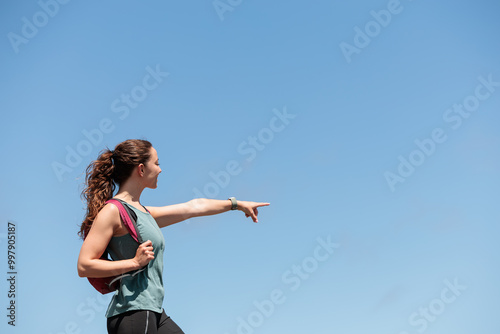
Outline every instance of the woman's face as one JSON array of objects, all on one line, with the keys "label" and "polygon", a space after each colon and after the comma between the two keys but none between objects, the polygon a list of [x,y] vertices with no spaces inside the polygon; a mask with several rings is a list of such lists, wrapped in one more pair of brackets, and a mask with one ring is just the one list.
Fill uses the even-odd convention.
[{"label": "woman's face", "polygon": [[158,176],[161,172],[162,171],[159,164],[159,160],[158,157],[157,152],[152,146],[151,150],[151,154],[150,158],[146,163],[144,166],[144,179],[146,183],[146,187],[154,189],[157,188],[157,182]]}]

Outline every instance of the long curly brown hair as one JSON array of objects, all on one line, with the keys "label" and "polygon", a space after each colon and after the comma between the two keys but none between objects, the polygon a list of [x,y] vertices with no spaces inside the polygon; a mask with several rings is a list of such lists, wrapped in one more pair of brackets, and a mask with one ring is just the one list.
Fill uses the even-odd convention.
[{"label": "long curly brown hair", "polygon": [[150,152],[152,145],[149,141],[140,139],[130,139],[118,144],[113,151],[106,149],[102,151],[96,160],[89,164],[86,170],[85,187],[81,194],[87,203],[86,217],[80,227],[78,234],[83,240],[86,237],[98,212],[104,207],[106,201],[112,198],[116,187],[120,185],[127,180],[132,173],[133,169],[140,164],[145,164],[150,158]]}]

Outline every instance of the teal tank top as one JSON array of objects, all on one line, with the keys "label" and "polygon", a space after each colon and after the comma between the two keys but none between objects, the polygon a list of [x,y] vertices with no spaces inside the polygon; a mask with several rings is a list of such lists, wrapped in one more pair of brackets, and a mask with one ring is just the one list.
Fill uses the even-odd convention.
[{"label": "teal tank top", "polygon": [[[165,245],[164,237],[159,227],[154,219],[149,213],[145,213],[129,204],[124,203],[136,213],[137,217],[137,228],[144,241],[151,240],[154,254],[154,259],[150,261],[144,270],[139,272],[135,275],[122,278],[119,289],[114,294],[108,307],[106,314],[107,318],[129,311],[136,310],[148,310],[161,313],[164,296],[163,277],[163,256]],[[112,259],[117,260],[129,259],[135,257],[138,246],[138,244],[129,234],[118,237],[112,237],[107,249]]]}]

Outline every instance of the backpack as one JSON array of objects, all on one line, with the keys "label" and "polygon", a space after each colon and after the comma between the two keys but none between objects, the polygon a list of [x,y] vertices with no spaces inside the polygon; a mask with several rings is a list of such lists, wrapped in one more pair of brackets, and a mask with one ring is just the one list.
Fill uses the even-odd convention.
[{"label": "backpack", "polygon": [[[121,220],[134,240],[140,244],[144,242],[137,227],[137,214],[124,204],[123,206],[123,201],[119,199],[111,199],[105,202],[107,203],[112,203],[119,209]],[[110,277],[94,278],[88,277],[88,280],[93,287],[102,294],[106,294],[117,290],[123,277],[133,276],[146,269],[146,266],[141,269],[135,270],[122,274],[111,276]],[[100,259],[106,260],[110,261],[107,250],[106,249]]]}]

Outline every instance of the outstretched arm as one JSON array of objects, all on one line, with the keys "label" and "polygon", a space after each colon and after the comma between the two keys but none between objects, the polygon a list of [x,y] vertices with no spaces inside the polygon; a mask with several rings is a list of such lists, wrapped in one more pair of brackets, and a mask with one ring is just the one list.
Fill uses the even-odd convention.
[{"label": "outstretched arm", "polygon": [[[219,200],[202,198],[198,198],[184,203],[160,207],[147,207],[151,214],[155,219],[160,227],[163,227],[174,224],[193,217],[206,216],[218,214],[225,212],[230,211],[232,204],[230,200]],[[257,216],[258,214],[258,207],[267,206],[271,203],[243,201],[237,201],[237,209],[244,212],[247,217],[251,217],[254,222],[258,222]]]}]

